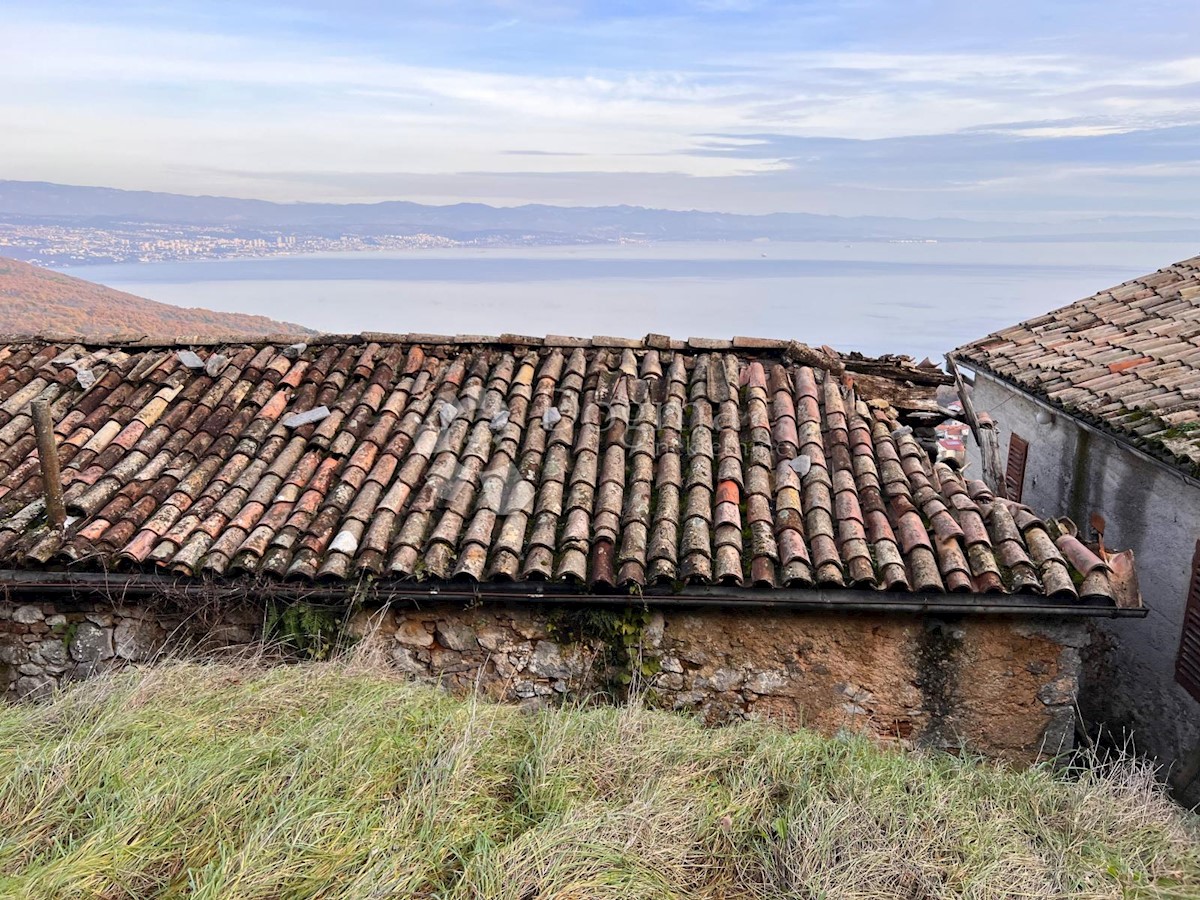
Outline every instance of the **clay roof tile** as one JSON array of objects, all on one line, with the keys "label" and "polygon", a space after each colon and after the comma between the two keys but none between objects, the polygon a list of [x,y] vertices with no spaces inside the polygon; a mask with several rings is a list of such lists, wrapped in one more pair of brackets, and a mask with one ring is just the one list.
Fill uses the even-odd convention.
[{"label": "clay roof tile", "polygon": [[[363,339],[321,338],[302,351],[285,350],[286,344],[230,344],[203,348],[200,361],[221,357],[217,368],[187,368],[161,346],[86,353],[96,378],[89,388],[61,374],[83,351],[69,344],[0,345],[0,565],[158,566],[186,577],[261,575],[341,583],[367,571],[382,578],[494,580],[556,579],[600,589],[690,581],[763,589],[811,586],[924,591],[1016,591],[1071,596],[1114,596],[1104,565],[1072,537],[1051,541],[1042,519],[931,461],[887,399],[870,393],[880,362],[837,359],[824,351],[795,354],[784,341],[575,340],[373,335]],[[64,539],[26,531],[19,514],[36,500],[41,485],[27,403],[53,394],[69,505],[82,519]],[[1164,333],[1099,358],[1101,367],[1175,347],[1178,338]],[[1180,391],[1190,384],[1174,362],[1165,369],[1148,364],[1105,375],[1144,380],[1143,372]],[[283,417],[321,405],[331,412],[322,421],[287,430]],[[542,424],[548,409],[558,414],[548,431]]]}]

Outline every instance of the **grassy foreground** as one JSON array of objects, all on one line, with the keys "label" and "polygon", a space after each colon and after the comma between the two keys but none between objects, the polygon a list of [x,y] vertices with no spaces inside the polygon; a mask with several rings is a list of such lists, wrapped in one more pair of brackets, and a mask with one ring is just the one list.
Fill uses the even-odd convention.
[{"label": "grassy foreground", "polygon": [[633,708],[592,708],[527,715],[514,708],[452,699],[360,665],[329,663],[275,669],[175,663],[78,686],[47,704],[0,709],[0,897],[398,898],[687,898],[1200,897],[1200,839],[1194,818],[1169,804],[1147,772],[1127,763],[1066,777],[1041,769],[1015,771],[951,756],[889,753],[857,739],[839,741],[752,724],[710,731],[681,716]]}]

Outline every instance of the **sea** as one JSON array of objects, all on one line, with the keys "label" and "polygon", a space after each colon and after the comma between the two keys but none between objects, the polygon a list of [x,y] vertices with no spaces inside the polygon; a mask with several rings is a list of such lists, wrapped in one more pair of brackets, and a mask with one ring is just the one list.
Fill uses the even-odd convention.
[{"label": "sea", "polygon": [[872,355],[899,353],[938,360],[955,346],[1200,252],[1195,244],[1140,242],[943,242],[669,243],[511,248],[465,248],[279,256],[264,258],[78,266],[63,271],[148,298],[177,305],[259,314],[329,332],[405,332],[639,337],[652,332],[678,337],[780,337]]}]

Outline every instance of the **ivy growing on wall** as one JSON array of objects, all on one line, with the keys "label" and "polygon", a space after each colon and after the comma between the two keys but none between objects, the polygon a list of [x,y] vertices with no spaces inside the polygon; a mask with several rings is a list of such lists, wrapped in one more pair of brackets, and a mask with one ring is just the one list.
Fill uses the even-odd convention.
[{"label": "ivy growing on wall", "polygon": [[608,692],[619,698],[627,698],[631,688],[637,679],[648,679],[662,670],[659,659],[642,657],[642,649],[644,632],[651,619],[651,611],[646,607],[629,606],[622,609],[562,609],[552,612],[548,619],[550,636],[560,643],[584,643],[598,650],[599,675]]},{"label": "ivy growing on wall", "polygon": [[332,652],[344,644],[343,621],[332,609],[312,605],[301,601],[289,604],[272,604],[267,613],[265,628],[267,636],[290,652],[305,659],[321,660],[329,658]]}]

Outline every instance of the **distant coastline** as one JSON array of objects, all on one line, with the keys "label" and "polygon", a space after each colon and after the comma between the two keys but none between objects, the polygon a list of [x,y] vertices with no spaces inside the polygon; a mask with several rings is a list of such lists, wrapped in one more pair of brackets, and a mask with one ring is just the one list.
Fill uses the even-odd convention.
[{"label": "distant coastline", "polygon": [[842,216],[787,212],[758,215],[621,206],[569,207],[538,205],[495,207],[472,202],[437,207],[399,200],[368,204],[291,203],[0,180],[0,255],[58,268],[84,265],[265,258],[339,252],[420,251],[448,249],[648,245],[666,242],[763,244],[768,242],[929,243],[967,241],[1014,242],[1200,242],[1200,218],[1130,216],[1053,222],[988,222],[948,218],[920,219],[872,216]]}]

